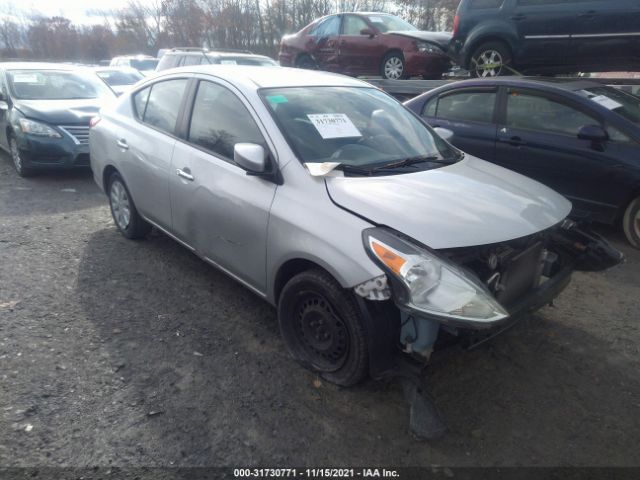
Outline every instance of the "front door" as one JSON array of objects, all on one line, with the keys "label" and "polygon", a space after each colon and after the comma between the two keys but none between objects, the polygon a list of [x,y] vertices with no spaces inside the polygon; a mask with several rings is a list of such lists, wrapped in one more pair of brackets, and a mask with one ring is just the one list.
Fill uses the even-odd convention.
[{"label": "front door", "polygon": [[339,45],[341,17],[339,14],[328,17],[315,27],[309,34],[310,40],[307,44],[310,52],[318,67],[323,70],[334,71],[339,71]]},{"label": "front door", "polygon": [[606,143],[594,146],[591,141],[578,139],[578,132],[584,125],[602,125],[600,120],[557,97],[547,97],[532,91],[511,88],[507,92],[506,110],[504,120],[499,126],[495,162],[505,167],[537,180],[569,198],[573,202],[575,212],[589,212],[598,220],[605,221],[615,214],[618,202],[615,188],[609,188],[615,172],[612,168],[616,161],[615,156],[616,149]]},{"label": "front door", "polygon": [[[362,17],[348,14],[343,16],[340,44],[339,61],[343,71],[352,74],[379,74],[380,70],[380,66],[385,48],[381,43],[379,34],[374,34],[374,29]],[[365,29],[371,31],[373,35],[364,35],[360,33]]]},{"label": "front door", "polygon": [[252,114],[231,86],[209,81],[201,80],[197,89],[186,140],[177,142],[174,153],[170,186],[171,205],[173,218],[173,230],[176,236],[191,246],[202,256],[250,286],[260,294],[266,291],[266,239],[270,207],[276,190],[276,185],[259,177],[249,175],[232,160],[235,143],[252,143],[262,145],[266,151],[271,151]]}]

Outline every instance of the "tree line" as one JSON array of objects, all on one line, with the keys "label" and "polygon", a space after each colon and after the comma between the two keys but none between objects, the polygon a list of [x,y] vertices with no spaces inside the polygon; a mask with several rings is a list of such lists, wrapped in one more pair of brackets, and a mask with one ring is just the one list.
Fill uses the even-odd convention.
[{"label": "tree line", "polygon": [[148,1],[130,0],[124,9],[91,12],[101,18],[98,23],[91,25],[75,25],[67,18],[58,16],[48,17],[36,14],[6,16],[0,20],[0,57],[5,58],[22,58],[64,61],[95,62],[121,54],[133,54],[142,53],[156,55],[159,49],[173,46],[244,49],[276,57],[281,36],[297,31],[318,17],[331,13],[353,11],[378,11],[396,14],[421,29],[435,31],[450,30],[458,0],[154,0]]}]

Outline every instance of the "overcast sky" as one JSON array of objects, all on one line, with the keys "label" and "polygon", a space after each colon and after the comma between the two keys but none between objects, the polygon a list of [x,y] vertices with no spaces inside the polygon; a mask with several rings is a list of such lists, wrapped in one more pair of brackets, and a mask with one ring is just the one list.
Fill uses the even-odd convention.
[{"label": "overcast sky", "polygon": [[109,10],[116,10],[126,6],[128,0],[21,0],[0,0],[0,14],[17,16],[34,13],[40,13],[47,16],[61,15],[67,17],[74,23],[82,24],[91,23],[102,23],[102,18],[98,15],[100,11]]}]

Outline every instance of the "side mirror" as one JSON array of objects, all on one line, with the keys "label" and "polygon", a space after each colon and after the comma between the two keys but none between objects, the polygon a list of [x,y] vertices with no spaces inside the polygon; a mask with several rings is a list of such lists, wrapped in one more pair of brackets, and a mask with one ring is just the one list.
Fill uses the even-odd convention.
[{"label": "side mirror", "polygon": [[584,125],[579,131],[577,135],[579,139],[591,141],[597,143],[601,143],[606,141],[610,138],[607,133],[601,126],[597,125]]},{"label": "side mirror", "polygon": [[375,34],[370,28],[364,28],[360,31],[360,35],[367,36],[370,38],[372,38],[376,35]]},{"label": "side mirror", "polygon": [[435,127],[434,130],[442,139],[446,141],[450,141],[454,136],[454,132],[451,130],[445,128],[439,127]]},{"label": "side mirror", "polygon": [[234,160],[240,167],[244,169],[250,174],[260,174],[265,172],[267,161],[265,149],[260,145],[249,143],[237,143],[234,147]]}]

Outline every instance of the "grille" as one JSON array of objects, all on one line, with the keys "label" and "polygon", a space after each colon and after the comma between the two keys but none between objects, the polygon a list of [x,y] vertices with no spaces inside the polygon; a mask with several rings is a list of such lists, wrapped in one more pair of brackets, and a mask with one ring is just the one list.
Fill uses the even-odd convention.
[{"label": "grille", "polygon": [[89,143],[89,125],[85,126],[60,126],[58,127],[71,137],[77,144],[81,144],[85,145]]}]

